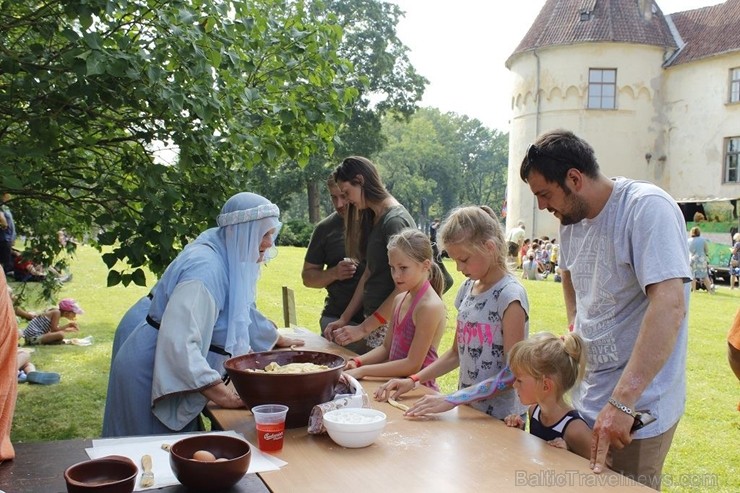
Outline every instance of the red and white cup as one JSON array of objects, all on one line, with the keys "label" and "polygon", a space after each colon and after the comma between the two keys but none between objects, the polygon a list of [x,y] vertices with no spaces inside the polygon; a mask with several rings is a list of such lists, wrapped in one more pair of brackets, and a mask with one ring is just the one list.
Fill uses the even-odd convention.
[{"label": "red and white cup", "polygon": [[279,404],[266,404],[253,407],[251,411],[254,416],[258,438],[258,446],[261,451],[268,452],[278,452],[282,449],[284,440],[284,433],[286,416],[289,408],[287,406]]}]

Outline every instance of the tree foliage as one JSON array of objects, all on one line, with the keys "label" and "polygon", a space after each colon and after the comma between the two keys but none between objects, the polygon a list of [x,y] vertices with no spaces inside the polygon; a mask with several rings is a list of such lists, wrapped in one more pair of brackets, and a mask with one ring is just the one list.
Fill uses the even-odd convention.
[{"label": "tree foliage", "polygon": [[[51,259],[61,247],[52,240],[60,227],[77,236],[97,230],[97,245],[112,247],[103,257],[110,269],[109,284],[143,282],[140,266],[147,265],[159,274],[182,246],[210,224],[226,197],[245,188],[249,170],[290,161],[304,166],[313,153],[333,151],[335,136],[359,93],[351,63],[339,55],[342,27],[315,2],[268,0],[73,0],[25,1],[3,0],[0,16],[0,159],[3,163],[0,190],[10,191],[19,230],[31,236],[36,251]],[[179,152],[176,159],[161,146],[174,146]]]},{"label": "tree foliage", "polygon": [[394,196],[405,205],[422,227],[433,217],[441,217],[453,207],[463,204],[488,205],[498,212],[505,198],[508,156],[508,135],[484,127],[480,121],[451,113],[443,113],[433,108],[422,108],[413,115],[408,122],[387,118],[383,120],[383,132],[387,142],[386,148],[376,156],[384,182]]},{"label": "tree foliage", "polygon": [[[416,105],[421,99],[427,80],[416,72],[408,57],[408,49],[397,36],[396,27],[403,13],[397,5],[379,0],[326,0],[311,4],[317,16],[322,16],[329,22],[341,28],[342,38],[338,48],[338,56],[351,62],[354,70],[346,76],[346,84],[359,94],[352,106],[351,116],[342,123],[334,140],[334,148],[325,148],[312,155],[307,166],[298,169],[289,161],[277,169],[267,170],[263,173],[269,175],[271,188],[283,191],[279,195],[301,193],[309,202],[309,219],[314,223],[324,215],[318,209],[318,198],[312,194],[320,191],[328,208],[329,203],[324,184],[329,173],[341,159],[350,155],[372,156],[378,153],[384,146],[381,121],[384,115],[391,113],[397,118],[406,118],[416,110]],[[262,173],[258,173],[257,187],[264,183]],[[303,184],[300,188],[295,188],[298,182]]]}]

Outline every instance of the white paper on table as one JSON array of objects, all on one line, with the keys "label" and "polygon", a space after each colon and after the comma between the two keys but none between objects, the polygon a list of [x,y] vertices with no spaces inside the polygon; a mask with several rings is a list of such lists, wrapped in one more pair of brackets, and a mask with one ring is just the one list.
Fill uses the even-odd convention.
[{"label": "white paper on table", "polygon": [[[169,452],[161,448],[163,444],[172,445],[189,434],[173,434],[171,435],[144,436],[102,439],[93,440],[93,448],[86,448],[87,455],[92,459],[100,458],[110,455],[118,455],[127,457],[133,461],[139,469],[137,476],[135,491],[141,491],[179,484],[170,466],[169,459]],[[277,470],[288,463],[280,459],[264,453],[250,443],[251,453],[251,459],[248,473],[254,473]],[[142,472],[141,459],[146,453],[152,457],[152,470],[155,482],[153,486],[145,488],[139,486]],[[216,434],[233,436],[244,440],[242,435],[234,431],[203,433],[205,434]]]}]

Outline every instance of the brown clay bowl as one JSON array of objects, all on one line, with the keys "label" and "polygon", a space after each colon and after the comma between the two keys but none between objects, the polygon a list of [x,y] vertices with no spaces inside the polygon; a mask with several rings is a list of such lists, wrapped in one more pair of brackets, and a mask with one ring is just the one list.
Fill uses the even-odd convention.
[{"label": "brown clay bowl", "polygon": [[[251,452],[249,444],[244,440],[231,436],[207,434],[209,435],[196,435],[182,439],[171,446],[170,451],[170,467],[181,484],[194,491],[207,492],[225,490],[238,483],[247,472],[251,459]],[[208,451],[216,457],[227,460],[211,462],[193,459],[193,453],[204,450]]]},{"label": "brown clay bowl", "polygon": [[[310,413],[314,405],[330,401],[334,396],[334,388],[345,364],[343,357],[323,352],[294,350],[292,351],[275,351],[252,353],[232,358],[225,362],[224,366],[239,395],[249,408],[264,404],[282,404],[290,407],[286,419],[286,428],[293,428],[307,426]],[[252,372],[248,369],[263,369],[272,361],[282,365],[290,363],[313,363],[319,365],[327,365],[329,369],[309,373],[283,374]]]},{"label": "brown clay bowl", "polygon": [[64,475],[68,493],[131,493],[134,489],[138,470],[136,465],[128,458],[114,455],[86,461],[70,466],[65,470]]}]

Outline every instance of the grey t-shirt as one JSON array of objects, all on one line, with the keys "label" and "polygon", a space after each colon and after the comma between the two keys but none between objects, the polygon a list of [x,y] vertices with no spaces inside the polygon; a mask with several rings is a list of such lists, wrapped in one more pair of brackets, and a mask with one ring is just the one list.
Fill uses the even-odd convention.
[{"label": "grey t-shirt", "polygon": [[390,237],[409,227],[416,227],[415,221],[402,204],[388,209],[374,226],[369,234],[366,255],[366,266],[370,270],[370,274],[366,282],[363,297],[363,310],[366,317],[372,314],[394,290],[395,285],[390,273],[387,246]]},{"label": "grey t-shirt", "polygon": [[[476,295],[471,294],[474,281],[467,279],[460,288],[455,299],[455,305],[458,310],[455,335],[459,359],[459,381],[458,385],[460,389],[470,387],[496,376],[507,364],[504,348],[502,320],[505,312],[511,303],[519,302],[527,316],[524,338],[528,337],[529,304],[525,289],[512,274],[506,274],[500,281],[486,291]],[[519,402],[515,390],[511,389],[492,398],[471,402],[471,406],[496,418],[503,419],[510,414],[523,414],[527,409]]]},{"label": "grey t-shirt", "polygon": [[[344,220],[338,213],[334,212],[318,223],[312,234],[305,257],[305,262],[330,268],[338,264],[345,256],[344,233]],[[327,295],[322,316],[339,318],[351,299],[363,270],[364,266],[360,265],[352,278],[333,282],[326,287]],[[362,314],[359,310],[352,320],[359,323],[363,320]]]},{"label": "grey t-shirt", "polygon": [[[561,245],[559,266],[569,272],[576,294],[577,311],[574,329],[584,338],[587,345],[587,364],[585,378],[575,389],[573,402],[591,427],[611,395],[632,353],[648,305],[646,286],[674,278],[684,279],[686,310],[689,304],[689,281],[691,276],[684,220],[680,210],[674,200],[660,188],[649,183],[617,178],[611,196],[602,211],[594,218],[560,228]],[[685,376],[688,314],[682,322],[674,350],[662,368],[636,403],[636,410],[648,410],[658,421],[635,433],[634,438],[647,438],[659,435],[673,426],[683,413],[685,402]]]}]

